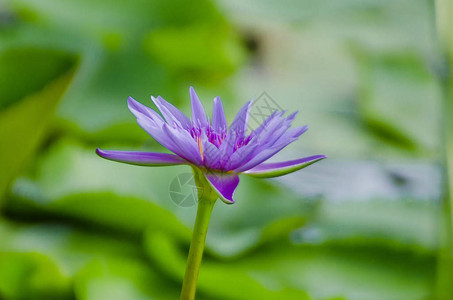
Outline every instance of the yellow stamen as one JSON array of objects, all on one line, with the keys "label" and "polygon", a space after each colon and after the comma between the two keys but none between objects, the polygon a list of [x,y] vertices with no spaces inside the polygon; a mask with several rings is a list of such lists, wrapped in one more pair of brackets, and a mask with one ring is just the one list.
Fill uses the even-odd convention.
[{"label": "yellow stamen", "polygon": [[203,149],[201,137],[199,137],[197,139],[197,143],[201,154],[202,162],[204,158],[203,152]]}]

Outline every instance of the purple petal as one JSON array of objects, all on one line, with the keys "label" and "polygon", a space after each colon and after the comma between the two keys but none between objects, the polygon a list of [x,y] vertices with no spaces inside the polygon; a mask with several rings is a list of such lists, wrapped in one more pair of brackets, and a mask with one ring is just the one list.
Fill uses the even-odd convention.
[{"label": "purple petal", "polygon": [[202,164],[202,159],[200,151],[196,142],[187,131],[183,129],[173,128],[164,123],[163,127],[163,131],[168,135],[172,142],[176,145],[176,149],[172,151],[179,156],[199,166],[203,165]]},{"label": "purple petal", "polygon": [[268,137],[266,141],[260,141],[261,147],[258,151],[264,150],[268,148],[274,147],[278,147],[283,144],[288,145],[288,141],[292,141],[291,142],[295,140],[301,135],[308,130],[308,126],[300,126],[302,127],[297,127],[289,129],[289,131],[286,127],[285,130],[275,130],[275,134],[274,134],[270,137]]},{"label": "purple petal", "polygon": [[173,154],[165,153],[144,152],[132,151],[116,151],[102,150],[97,147],[96,153],[100,156],[106,159],[135,165],[148,166],[166,166],[173,165],[188,164],[188,162]]},{"label": "purple petal", "polygon": [[213,188],[218,195],[221,200],[227,204],[234,204],[233,195],[235,190],[239,183],[239,177],[237,174],[223,173],[204,173],[204,174],[212,188]]},{"label": "purple petal", "polygon": [[249,144],[236,150],[229,158],[228,162],[224,165],[226,170],[233,170],[244,164],[248,161],[253,157],[253,152],[261,145],[254,143],[253,144],[253,139]]},{"label": "purple petal", "polygon": [[140,103],[131,97],[129,97],[127,101],[129,110],[138,118],[148,118],[157,123],[163,123],[164,121],[159,114],[150,108]]},{"label": "purple petal", "polygon": [[194,123],[196,127],[198,123],[200,124],[202,128],[206,128],[208,125],[208,123],[204,108],[203,107],[193,87],[190,87],[191,106],[192,108],[192,120]]},{"label": "purple petal", "polygon": [[308,125],[306,125],[304,126],[296,127],[292,128],[285,133],[286,137],[291,138],[297,138],[308,130]]},{"label": "purple petal", "polygon": [[202,138],[203,160],[204,165],[209,169],[220,169],[221,165],[220,158],[220,151],[215,145],[210,142],[209,142],[208,138],[205,133],[203,133]]},{"label": "purple petal", "polygon": [[232,131],[231,131],[227,133],[227,135],[220,146],[219,151],[220,149],[221,165],[222,166],[224,166],[228,161],[231,155],[233,154],[234,148],[236,141],[236,132]]},{"label": "purple petal", "polygon": [[270,158],[276,154],[288,145],[293,142],[297,140],[297,138],[294,138],[290,139],[285,139],[285,141],[280,142],[277,144],[269,148],[265,149],[260,152],[256,154],[254,154],[255,156],[246,163],[243,165],[235,169],[234,171],[239,173],[250,169],[260,164]]},{"label": "purple petal", "polygon": [[170,138],[162,129],[163,125],[166,124],[159,114],[154,111],[148,107],[134,100],[133,98],[129,97],[128,102],[128,106],[131,111],[137,118],[137,123],[149,134],[159,143],[166,148],[176,153],[175,151],[177,148],[173,141]]},{"label": "purple petal", "polygon": [[227,122],[225,116],[223,106],[220,97],[217,97],[214,99],[213,108],[212,125],[214,130],[218,132],[225,132],[227,128]]},{"label": "purple petal", "polygon": [[264,127],[260,127],[261,130],[257,130],[256,134],[258,137],[263,149],[267,148],[272,145],[283,136],[286,131],[290,128],[291,124],[291,119],[285,118],[281,117],[284,112],[280,112],[275,115],[275,117],[267,122]]},{"label": "purple petal", "polygon": [[[261,134],[261,132],[267,128],[270,122],[272,122],[274,119],[279,118],[279,111],[275,110],[274,110],[272,114],[264,120],[258,128],[254,130],[255,134],[257,135]],[[280,114],[281,116],[281,111]]]},{"label": "purple petal", "polygon": [[295,111],[286,118],[288,120],[286,121],[292,122],[295,118],[299,111]]},{"label": "purple petal", "polygon": [[179,125],[181,127],[186,129],[190,128],[191,124],[188,118],[181,111],[171,104],[165,100],[160,96],[156,98],[152,96],[151,97],[151,98],[162,114],[167,122],[171,125],[175,123]]},{"label": "purple petal", "polygon": [[294,160],[281,162],[261,164],[255,167],[244,172],[246,174],[254,177],[258,177],[267,178],[280,176],[288,174],[297,171],[310,165],[327,157],[328,156],[322,155],[316,155]]},{"label": "purple petal", "polygon": [[241,108],[230,126],[230,131],[235,131],[237,134],[239,139],[244,137],[246,132],[247,132],[247,128],[248,120],[253,101],[249,101]]},{"label": "purple petal", "polygon": [[308,126],[296,127],[288,130],[288,126],[286,126],[284,131],[275,128],[271,130],[273,132],[270,136],[263,132],[258,137],[258,141],[259,147],[252,153],[252,157],[249,161],[244,161],[242,166],[238,167],[235,171],[242,172],[254,167],[260,164],[274,155],[280,151],[292,142],[296,141],[299,136],[308,130]]},{"label": "purple petal", "polygon": [[147,120],[143,119],[137,119],[137,123],[149,134],[160,144],[164,147],[177,154],[176,150],[179,148],[176,145],[163,129],[163,126],[167,124],[163,123],[160,127],[154,124]]}]

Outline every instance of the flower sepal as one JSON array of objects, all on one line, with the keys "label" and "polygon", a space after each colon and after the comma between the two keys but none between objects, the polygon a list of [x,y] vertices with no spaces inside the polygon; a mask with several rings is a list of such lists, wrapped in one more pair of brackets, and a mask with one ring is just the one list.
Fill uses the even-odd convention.
[{"label": "flower sepal", "polygon": [[198,197],[199,201],[207,199],[209,201],[214,201],[220,198],[224,203],[229,204],[234,204],[233,194],[239,183],[239,177],[236,173],[231,173],[219,172],[202,169],[192,166],[193,171],[198,193]]},{"label": "flower sepal", "polygon": [[203,172],[199,168],[192,166],[192,169],[197,190],[198,198],[199,203],[200,201],[215,202],[219,197],[215,190],[212,188]]}]

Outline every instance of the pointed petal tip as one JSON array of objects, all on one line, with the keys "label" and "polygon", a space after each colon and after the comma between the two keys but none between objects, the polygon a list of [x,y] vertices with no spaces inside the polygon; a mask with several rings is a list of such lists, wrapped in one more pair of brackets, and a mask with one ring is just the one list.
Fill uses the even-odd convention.
[{"label": "pointed petal tip", "polygon": [[159,108],[160,104],[159,101],[160,103],[159,98],[159,96],[156,97],[151,95],[151,99],[155,106],[160,110]]},{"label": "pointed petal tip", "polygon": [[294,136],[297,137],[298,137],[308,131],[309,127],[308,125],[303,125],[305,126],[298,127],[293,128],[296,129],[298,128],[298,130],[296,130],[296,132]]},{"label": "pointed petal tip", "polygon": [[214,129],[220,132],[225,130],[229,127],[228,126],[225,115],[222,102],[220,97],[218,96],[214,98],[213,104],[212,121],[212,125]]},{"label": "pointed petal tip", "polygon": [[132,98],[130,95],[127,99],[128,106],[132,106],[136,104],[137,103],[139,102],[137,101],[133,98]]},{"label": "pointed petal tip", "polygon": [[291,120],[290,121],[294,120],[297,115],[299,112],[299,110],[297,110],[295,111],[288,116],[287,115],[287,120]]},{"label": "pointed petal tip", "polygon": [[326,155],[314,155],[310,157],[309,157],[313,163],[328,158]]},{"label": "pointed petal tip", "polygon": [[145,105],[144,105],[136,100],[130,96],[129,96],[127,100],[127,105],[129,109],[133,114],[135,110],[136,111],[142,113],[143,113]]},{"label": "pointed petal tip", "polygon": [[254,99],[250,100],[247,103],[247,119],[250,114],[254,103]]},{"label": "pointed petal tip", "polygon": [[205,127],[208,125],[207,120],[206,114],[203,106],[200,100],[193,87],[191,85],[190,89],[190,93],[192,112],[192,120],[200,123],[201,127]]},{"label": "pointed petal tip", "polygon": [[156,106],[163,104],[161,103],[166,104],[167,102],[162,96],[158,95],[157,97],[153,96],[151,96],[151,100],[156,104]]},{"label": "pointed petal tip", "polygon": [[98,156],[103,157],[104,153],[104,151],[102,149],[98,148],[97,147],[95,151]]},{"label": "pointed petal tip", "polygon": [[231,198],[232,199],[228,199],[224,197],[219,195],[220,200],[224,203],[228,205],[231,205],[235,203],[235,200]]},{"label": "pointed petal tip", "polygon": [[213,100],[213,107],[215,108],[217,106],[222,106],[222,111],[223,109],[223,104],[221,100],[220,96],[216,96]]},{"label": "pointed petal tip", "polygon": [[189,92],[190,94],[191,100],[196,100],[200,101],[199,100],[198,96],[194,88],[192,86],[189,88]]},{"label": "pointed petal tip", "polygon": [[159,98],[161,96],[157,96],[157,97],[151,95],[151,99],[152,101],[159,110],[160,101]]},{"label": "pointed petal tip", "polygon": [[96,148],[96,154],[102,158],[109,159],[109,161],[112,157],[111,158],[111,153],[112,151],[107,150],[103,150],[100,148]]},{"label": "pointed petal tip", "polygon": [[229,200],[223,199],[221,199],[225,204],[230,205],[234,204],[235,202],[235,200],[233,199]]},{"label": "pointed petal tip", "polygon": [[102,158],[109,159],[110,159],[109,151],[103,150],[100,148],[96,148],[96,150],[95,151],[98,156]]},{"label": "pointed petal tip", "polygon": [[192,99],[192,97],[196,97],[198,98],[197,94],[193,86],[190,86],[189,91],[189,93]]}]

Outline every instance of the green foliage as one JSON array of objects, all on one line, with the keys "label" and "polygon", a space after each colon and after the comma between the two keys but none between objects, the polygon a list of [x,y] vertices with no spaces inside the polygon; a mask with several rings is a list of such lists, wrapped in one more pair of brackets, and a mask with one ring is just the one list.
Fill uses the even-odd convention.
[{"label": "green foliage", "polygon": [[120,299],[160,299],[164,300],[170,298],[175,300],[178,296],[178,290],[171,284],[162,279],[157,273],[150,271],[142,261],[125,259],[117,261],[114,260],[102,261],[95,259],[85,266],[75,277],[75,289],[77,299],[82,299],[87,300],[91,299],[95,300]]},{"label": "green foliage", "polygon": [[390,143],[409,151],[419,152],[437,153],[440,137],[428,133],[440,131],[440,118],[438,90],[438,85],[421,59],[418,55],[405,52],[400,54],[377,55],[372,57],[362,58],[362,69],[361,77],[364,82],[359,99],[359,105],[364,121],[377,136]]},{"label": "green foliage", "polygon": [[[24,89],[20,88],[18,92],[5,93],[5,105],[14,101],[7,109],[0,112],[0,137],[2,144],[0,159],[0,197],[4,194],[4,190],[13,178],[19,174],[36,151],[44,138],[58,102],[65,91],[73,75],[74,59],[69,65],[70,57],[59,54],[53,56],[53,51],[47,52],[40,50],[34,52],[30,50],[20,50],[10,55],[7,66],[2,65],[1,86],[7,85],[13,89],[17,86],[11,83],[19,82],[28,87]],[[27,80],[19,80],[19,71],[14,64],[10,64],[10,59],[17,62],[26,53],[30,53],[26,60],[39,60],[49,57],[49,64],[38,64],[35,75],[38,81],[32,81],[33,76],[27,79],[34,83],[27,86]],[[17,101],[27,93],[31,93],[25,99]],[[58,74],[59,78],[53,81],[49,81]],[[21,76],[27,77],[24,71]]]},{"label": "green foliage", "polygon": [[69,279],[61,273],[57,264],[49,258],[39,253],[26,253],[0,252],[0,294],[7,299],[67,299],[72,297],[71,283]]},{"label": "green foliage", "polygon": [[[0,21],[0,201],[3,205],[0,217],[0,298],[5,300],[28,299],[178,299],[196,207],[178,207],[169,196],[169,185],[178,174],[191,172],[189,167],[148,168],[117,164],[98,158],[93,150],[97,148],[163,151],[136,123],[125,102],[129,95],[153,108],[148,95],[161,95],[188,114],[188,87],[194,84],[209,112],[211,98],[222,95],[228,119],[246,101],[265,91],[282,109],[301,110],[295,125],[310,124],[311,131],[279,156],[284,160],[308,154],[327,154],[329,159],[295,174],[275,180],[262,180],[242,176],[233,207],[217,202],[211,221],[197,299],[301,299],[332,300],[433,299],[436,278],[441,275],[438,294],[448,296],[449,270],[437,267],[440,224],[440,207],[437,194],[419,190],[411,180],[414,176],[435,190],[439,190],[438,167],[441,105],[439,84],[432,67],[439,59],[432,31],[432,7],[424,1],[227,1],[159,1],[137,0],[105,1],[9,0]],[[386,167],[425,164],[434,172],[416,175],[419,169],[396,176]],[[382,174],[370,173],[363,161],[372,160],[382,168]],[[370,179],[362,186],[343,185],[356,175]],[[393,194],[393,198],[370,192],[369,187]],[[341,162],[352,171],[338,173]]]},{"label": "green foliage", "polygon": [[[243,61],[244,53],[229,29],[225,27],[214,28],[210,25],[198,25],[184,28],[167,28],[151,32],[147,37],[145,41],[145,47],[154,59],[161,62],[172,72],[180,73],[194,79],[198,79],[209,78],[209,80],[216,80],[221,79],[226,75],[231,74]],[[184,55],[181,55],[181,49],[184,49]]]},{"label": "green foliage", "polygon": [[[0,70],[0,82],[3,82],[0,86],[0,96],[1,94],[0,110],[11,104],[19,101],[29,95],[40,91],[53,80],[65,73],[74,66],[74,58],[66,53],[48,49],[18,48],[9,48],[0,52],[0,64],[2,67]],[[58,94],[54,97],[58,99]]]}]

